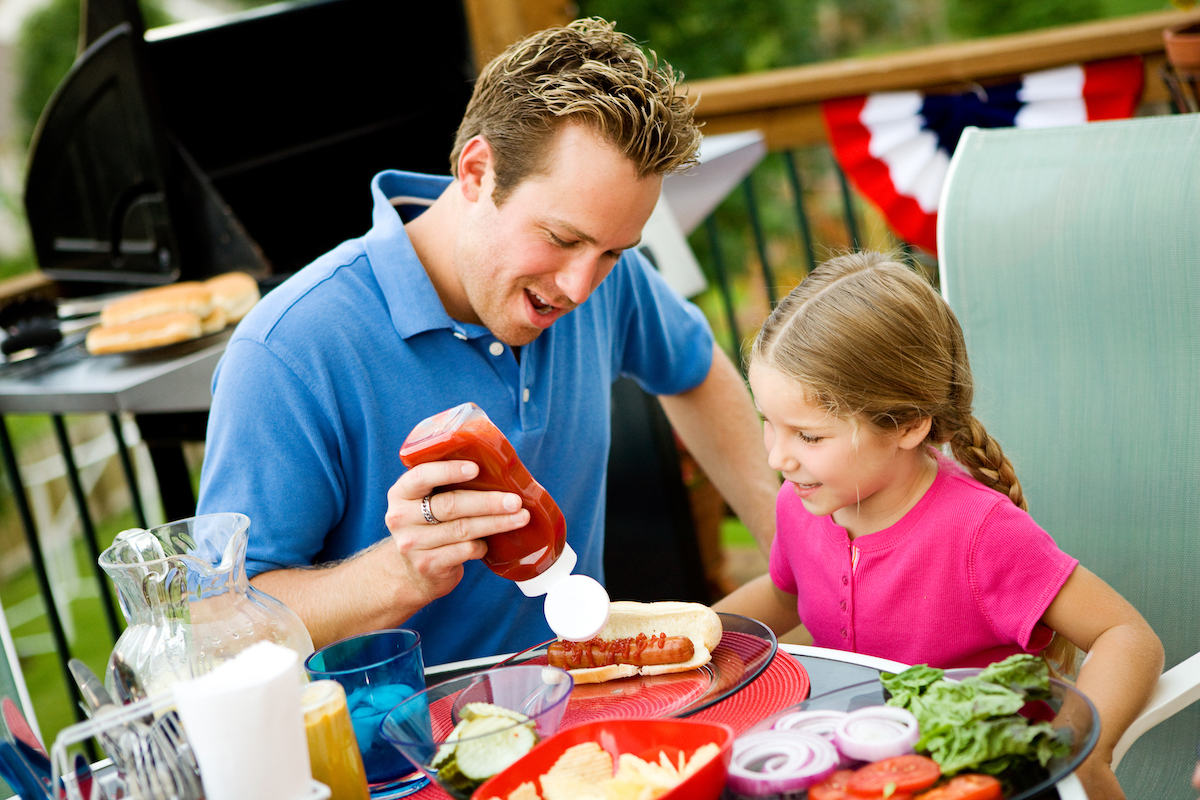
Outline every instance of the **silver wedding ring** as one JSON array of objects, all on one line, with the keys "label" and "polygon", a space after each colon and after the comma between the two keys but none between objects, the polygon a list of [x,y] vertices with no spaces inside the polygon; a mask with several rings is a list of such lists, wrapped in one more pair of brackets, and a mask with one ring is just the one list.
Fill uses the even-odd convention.
[{"label": "silver wedding ring", "polygon": [[421,502],[421,506],[423,515],[428,524],[433,525],[441,524],[439,520],[435,517],[432,512],[430,503],[432,495],[426,495]]}]

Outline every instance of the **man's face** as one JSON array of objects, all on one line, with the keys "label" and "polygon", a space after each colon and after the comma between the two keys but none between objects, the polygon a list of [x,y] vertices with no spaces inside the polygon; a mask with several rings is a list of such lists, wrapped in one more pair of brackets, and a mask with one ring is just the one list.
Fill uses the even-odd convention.
[{"label": "man's face", "polygon": [[558,319],[585,301],[607,276],[624,250],[635,246],[660,194],[661,176],[638,177],[633,163],[581,125],[564,125],[553,142],[546,172],[528,177],[513,190],[498,209],[491,200],[492,178],[490,165],[483,179],[481,194],[460,226],[454,254],[454,268],[469,310],[463,316],[488,328],[498,339],[514,347],[528,344]]}]

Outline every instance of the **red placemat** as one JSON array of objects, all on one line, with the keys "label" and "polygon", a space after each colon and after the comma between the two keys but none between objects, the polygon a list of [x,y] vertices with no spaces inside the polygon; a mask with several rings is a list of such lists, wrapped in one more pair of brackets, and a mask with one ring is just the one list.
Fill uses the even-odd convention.
[{"label": "red placemat", "polygon": [[806,671],[800,662],[784,651],[777,651],[769,666],[754,680],[738,692],[714,705],[686,718],[700,721],[725,723],[732,727],[736,735],[772,714],[807,698],[810,688],[810,681]]},{"label": "red placemat", "polygon": [[[728,724],[737,735],[768,716],[805,699],[810,691],[810,680],[803,666],[793,657],[782,651],[777,651],[771,662],[757,678],[733,695],[685,719]],[[415,800],[446,800],[450,797],[439,787],[433,783],[411,796]]]}]

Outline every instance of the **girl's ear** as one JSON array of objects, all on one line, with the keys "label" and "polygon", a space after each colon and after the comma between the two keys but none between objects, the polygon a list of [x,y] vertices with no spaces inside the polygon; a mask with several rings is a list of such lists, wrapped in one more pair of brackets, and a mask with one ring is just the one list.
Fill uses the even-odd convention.
[{"label": "girl's ear", "polygon": [[467,141],[459,155],[455,176],[459,182],[461,191],[466,199],[475,203],[483,196],[490,185],[492,172],[492,154],[489,143],[480,134]]},{"label": "girl's ear", "polygon": [[931,430],[932,422],[932,417],[921,417],[901,433],[898,442],[899,446],[903,449],[910,450],[920,446],[925,440]]}]

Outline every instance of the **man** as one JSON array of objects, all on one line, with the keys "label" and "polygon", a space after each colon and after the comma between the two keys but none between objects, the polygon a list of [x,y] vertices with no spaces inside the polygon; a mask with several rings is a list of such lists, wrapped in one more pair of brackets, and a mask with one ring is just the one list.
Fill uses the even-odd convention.
[{"label": "man", "polygon": [[510,439],[525,465],[562,508],[580,572],[603,580],[603,529],[612,381],[629,373],[661,400],[676,430],[765,548],[773,534],[776,478],[767,466],[756,415],[738,372],[716,346],[702,314],[671,291],[634,249],[659,195],[663,175],[692,163],[700,135],[670,70],[657,70],[631,41],[598,19],[534,34],[496,59],[481,74],[451,153],[452,179],[385,171],[371,182],[375,205],[371,232],[334,249],[277,288],[242,322],[217,370],[198,511],[242,511],[251,517],[248,569],[256,586],[289,604],[304,619],[317,646],[363,631],[403,625],[420,631],[426,664],[514,651],[552,637],[537,599],[483,567],[484,536],[522,528],[530,518],[515,494],[452,489],[478,472],[469,461],[432,462],[404,472],[397,451],[417,422],[462,402],[475,401]]}]

